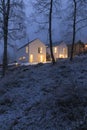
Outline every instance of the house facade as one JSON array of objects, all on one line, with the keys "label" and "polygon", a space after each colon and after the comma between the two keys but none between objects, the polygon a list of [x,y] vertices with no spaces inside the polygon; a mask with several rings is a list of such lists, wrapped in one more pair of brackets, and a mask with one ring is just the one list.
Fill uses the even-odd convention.
[{"label": "house facade", "polygon": [[[68,48],[66,44],[67,43],[61,42],[59,43],[57,43],[53,44],[53,52],[55,60],[61,58],[68,58]],[[50,53],[50,47],[48,45],[47,50],[47,57],[48,61],[50,58],[49,58],[51,54]]]},{"label": "house facade", "polygon": [[84,46],[85,49],[84,49],[87,53],[87,43],[84,44],[85,48]]},{"label": "house facade", "polygon": [[[85,46],[84,43],[80,41],[78,41],[78,42],[74,44],[73,56],[78,55],[84,52],[86,48],[86,44]],[[72,45],[70,44],[66,45],[68,46],[68,55],[70,58],[71,54],[71,51]]]},{"label": "house facade", "polygon": [[17,50],[17,62],[19,63],[23,63],[27,62],[32,63],[38,63],[43,62],[41,63],[46,62],[46,48],[45,44],[38,39],[36,39],[32,41],[23,46]]}]

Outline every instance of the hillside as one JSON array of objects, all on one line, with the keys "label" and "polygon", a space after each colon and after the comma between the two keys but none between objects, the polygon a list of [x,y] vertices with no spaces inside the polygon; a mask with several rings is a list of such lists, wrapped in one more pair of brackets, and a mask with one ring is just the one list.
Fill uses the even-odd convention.
[{"label": "hillside", "polygon": [[68,60],[60,60],[54,65],[50,64],[42,64],[26,66],[22,66],[14,68],[9,68],[9,70],[6,75],[3,79],[0,79],[0,130],[87,130],[87,55],[83,56],[82,56],[74,58],[73,63]]}]

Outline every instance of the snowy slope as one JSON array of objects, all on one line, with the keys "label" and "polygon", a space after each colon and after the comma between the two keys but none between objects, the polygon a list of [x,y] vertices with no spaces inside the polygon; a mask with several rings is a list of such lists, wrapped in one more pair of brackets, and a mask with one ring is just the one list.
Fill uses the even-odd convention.
[{"label": "snowy slope", "polygon": [[73,63],[68,60],[60,60],[54,65],[50,64],[52,63],[46,64],[40,64],[36,65],[24,66],[13,68],[9,68],[9,71],[8,71],[6,76],[2,79],[0,79],[0,130],[84,130],[82,129],[87,130],[87,55],[86,55],[74,58]]}]

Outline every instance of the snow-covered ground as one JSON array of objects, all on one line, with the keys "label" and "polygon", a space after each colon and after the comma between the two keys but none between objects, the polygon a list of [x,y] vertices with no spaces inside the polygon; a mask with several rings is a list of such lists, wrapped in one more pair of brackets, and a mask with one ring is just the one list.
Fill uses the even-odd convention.
[{"label": "snow-covered ground", "polygon": [[39,64],[35,65],[23,66],[13,68],[11,67],[4,78],[0,80],[0,130],[87,130],[87,55],[86,55],[74,58],[73,62],[71,62],[67,59],[68,60],[60,60],[54,65],[50,64],[52,63],[46,64]]}]

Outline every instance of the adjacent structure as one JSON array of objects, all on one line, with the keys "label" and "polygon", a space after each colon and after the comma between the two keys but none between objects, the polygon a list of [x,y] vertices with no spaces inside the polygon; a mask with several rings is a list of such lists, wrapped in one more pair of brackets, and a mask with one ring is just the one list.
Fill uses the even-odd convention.
[{"label": "adjacent structure", "polygon": [[85,45],[85,49],[84,49],[87,53],[87,43],[85,43],[84,47]]},{"label": "adjacent structure", "polygon": [[[74,44],[73,56],[78,55],[82,53],[84,53],[87,48],[87,45],[82,42],[80,40]],[[71,49],[72,45],[70,44],[66,45],[68,46],[68,57],[72,56],[71,55]]]},{"label": "adjacent structure", "polygon": [[28,62],[31,63],[36,63],[43,62],[41,63],[46,62],[46,48],[45,44],[38,39],[36,39],[26,44],[17,50],[17,62],[20,63]]},{"label": "adjacent structure", "polygon": [[[66,44],[67,43],[61,42],[59,43],[54,43],[53,46],[53,52],[55,60],[57,60],[59,58],[68,58],[68,48]],[[50,47],[48,45],[47,50],[47,60],[50,60]]]}]

